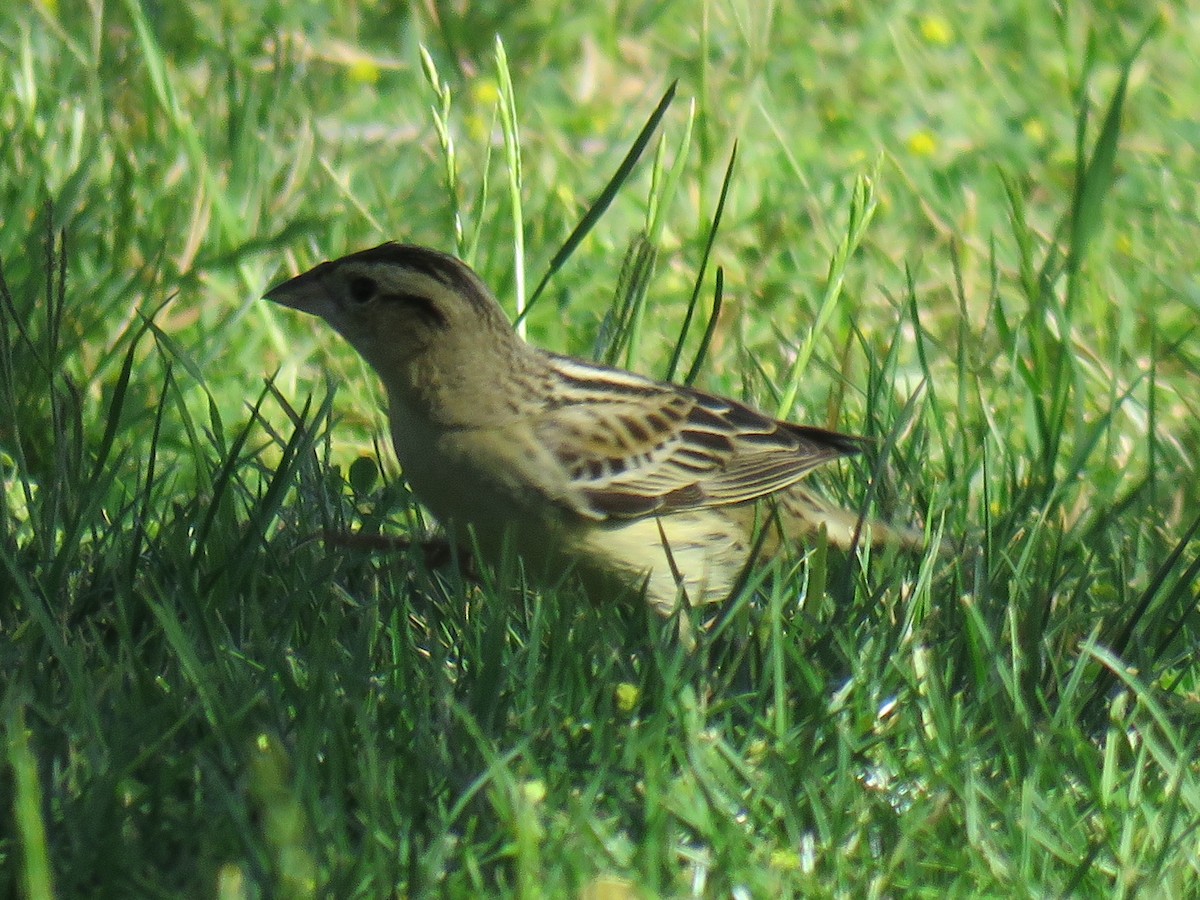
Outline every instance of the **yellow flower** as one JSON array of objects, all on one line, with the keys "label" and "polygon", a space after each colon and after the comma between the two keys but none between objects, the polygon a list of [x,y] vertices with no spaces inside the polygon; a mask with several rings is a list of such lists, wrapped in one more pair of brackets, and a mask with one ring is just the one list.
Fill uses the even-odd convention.
[{"label": "yellow flower", "polygon": [[491,106],[498,102],[500,98],[499,86],[493,79],[481,78],[472,82],[470,94],[473,101],[481,106]]},{"label": "yellow flower", "polygon": [[521,794],[524,800],[531,805],[538,805],[544,800],[547,795],[547,788],[545,782],[540,779],[530,779],[521,784]]},{"label": "yellow flower", "polygon": [[640,690],[636,685],[626,682],[619,683],[615,690],[615,695],[618,709],[623,713],[629,714],[636,706],[640,698]]},{"label": "yellow flower", "polygon": [[945,46],[951,43],[954,37],[953,29],[949,22],[943,17],[938,15],[927,15],[920,20],[920,32],[924,40],[932,45]]},{"label": "yellow flower", "polygon": [[907,141],[907,146],[910,152],[916,156],[927,157],[933,155],[937,149],[937,144],[934,136],[927,131],[923,130],[919,130],[910,135]]},{"label": "yellow flower", "polygon": [[801,857],[797,852],[791,849],[784,848],[773,850],[770,855],[769,864],[771,868],[780,871],[798,871],[801,867]]},{"label": "yellow flower", "polygon": [[1023,123],[1022,130],[1026,137],[1034,144],[1040,146],[1046,142],[1047,138],[1047,130],[1044,123],[1040,119],[1034,118],[1029,118]]},{"label": "yellow flower", "polygon": [[359,56],[351,62],[346,73],[352,82],[364,84],[376,84],[380,77],[380,69],[376,62],[367,56]]}]

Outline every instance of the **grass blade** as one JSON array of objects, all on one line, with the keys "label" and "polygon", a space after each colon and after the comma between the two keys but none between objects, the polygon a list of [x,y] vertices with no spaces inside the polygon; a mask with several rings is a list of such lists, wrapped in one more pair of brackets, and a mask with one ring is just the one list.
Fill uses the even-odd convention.
[{"label": "grass blade", "polygon": [[555,253],[537,286],[530,296],[524,310],[518,316],[519,322],[543,292],[552,277],[563,265],[603,215],[628,179],[674,98],[678,81],[673,81],[642,129],[614,174],[559,250]]},{"label": "grass blade", "polygon": [[[738,146],[736,140],[733,145],[723,178],[716,208],[710,228],[683,324],[665,374],[665,380],[670,381],[674,379],[704,279],[724,210],[737,156]],[[696,376],[698,366],[707,348],[706,340],[691,369],[686,383],[691,384]],[[720,303],[720,286],[718,286],[713,315],[705,338],[710,340]]]}]

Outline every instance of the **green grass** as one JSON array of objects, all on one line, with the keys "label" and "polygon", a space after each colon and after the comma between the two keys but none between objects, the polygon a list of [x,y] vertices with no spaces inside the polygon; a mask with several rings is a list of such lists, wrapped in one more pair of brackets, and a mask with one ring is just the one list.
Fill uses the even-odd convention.
[{"label": "green grass", "polygon": [[[692,3],[437,5],[437,16],[378,4],[80,4],[8,4],[0,15],[4,78],[0,94],[0,729],[0,896],[596,896],[605,885],[622,896],[1196,896],[1199,879],[1198,577],[1197,127],[1199,19],[1187,4],[1074,6],[1061,18],[1043,4],[955,5]],[[789,416],[878,438],[867,459],[823,474],[827,494],[895,521],[926,521],[949,553],[922,558],[879,549],[849,557],[818,546],[755,577],[692,656],[646,610],[588,605],[574,585],[526,586],[512,558],[467,579],[456,564],[431,568],[418,550],[374,553],[321,540],[321,533],[421,534],[428,524],[394,467],[374,377],[331,333],[259,301],[264,288],[297,269],[391,237],[459,251],[485,276],[537,344],[695,382]]]}]

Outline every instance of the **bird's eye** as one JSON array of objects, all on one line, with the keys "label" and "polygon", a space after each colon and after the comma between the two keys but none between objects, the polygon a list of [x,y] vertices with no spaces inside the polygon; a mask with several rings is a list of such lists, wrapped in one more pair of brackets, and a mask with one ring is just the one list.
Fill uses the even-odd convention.
[{"label": "bird's eye", "polygon": [[373,278],[365,276],[359,275],[353,277],[349,280],[348,287],[351,299],[357,303],[364,303],[374,298],[377,292],[377,285]]}]

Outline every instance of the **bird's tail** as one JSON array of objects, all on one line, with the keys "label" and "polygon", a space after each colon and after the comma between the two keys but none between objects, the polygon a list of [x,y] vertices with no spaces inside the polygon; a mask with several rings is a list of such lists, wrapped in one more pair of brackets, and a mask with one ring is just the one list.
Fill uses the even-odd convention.
[{"label": "bird's tail", "polygon": [[887,524],[875,519],[864,518],[854,512],[835,506],[803,487],[797,486],[779,495],[777,507],[784,533],[795,540],[814,535],[824,526],[829,543],[841,549],[848,549],[854,545],[895,546],[908,550],[919,551],[925,548],[925,535],[922,529]]}]

